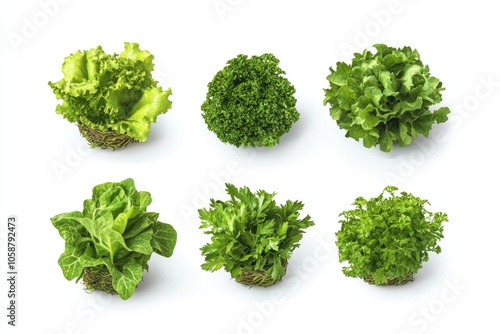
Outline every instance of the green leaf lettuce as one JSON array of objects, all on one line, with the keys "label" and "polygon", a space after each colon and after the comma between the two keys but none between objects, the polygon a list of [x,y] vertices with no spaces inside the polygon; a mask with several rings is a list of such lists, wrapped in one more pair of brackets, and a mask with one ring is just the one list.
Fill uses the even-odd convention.
[{"label": "green leaf lettuce", "polygon": [[100,46],[86,51],[78,51],[65,58],[62,67],[63,78],[57,82],[48,82],[57,98],[63,101],[56,107],[56,111],[69,121],[78,123],[100,131],[115,131],[119,134],[125,134],[142,143],[147,140],[151,125],[156,121],[158,115],[165,113],[171,108],[172,104],[169,98],[172,89],[162,90],[152,76],[152,72],[154,68],[153,57],[148,51],[140,50],[138,43],[125,43],[124,51],[120,54],[110,55],[104,52]]},{"label": "green leaf lettuce", "polygon": [[447,121],[450,110],[445,106],[432,111],[430,107],[442,101],[441,93],[444,89],[440,80],[430,75],[429,67],[421,62],[419,52],[408,47],[398,48],[389,47],[383,44],[376,44],[374,48],[378,51],[374,54],[368,50],[355,54],[351,64],[341,62],[337,63],[336,69],[330,68],[331,73],[327,76],[330,86],[324,90],[325,94],[324,104],[330,104],[330,115],[337,123],[340,128],[346,130],[346,136],[362,142],[365,147],[372,147],[378,145],[381,150],[386,152],[392,151],[395,142],[400,146],[406,146],[411,144],[412,140],[420,135],[427,137],[433,124]]}]

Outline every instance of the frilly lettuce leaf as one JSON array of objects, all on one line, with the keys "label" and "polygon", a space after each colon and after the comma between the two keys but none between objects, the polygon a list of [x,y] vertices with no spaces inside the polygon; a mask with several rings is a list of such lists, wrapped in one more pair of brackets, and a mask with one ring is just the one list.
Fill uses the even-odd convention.
[{"label": "frilly lettuce leaf", "polygon": [[172,104],[168,98],[171,93],[171,88],[164,92],[159,88],[154,88],[144,92],[144,93],[140,100],[131,108],[130,116],[127,120],[122,121],[112,128],[120,133],[126,133],[137,140],[142,142],[147,140],[147,136],[150,130],[151,124],[156,122],[157,117],[161,112],[161,110],[167,110],[171,108]]}]

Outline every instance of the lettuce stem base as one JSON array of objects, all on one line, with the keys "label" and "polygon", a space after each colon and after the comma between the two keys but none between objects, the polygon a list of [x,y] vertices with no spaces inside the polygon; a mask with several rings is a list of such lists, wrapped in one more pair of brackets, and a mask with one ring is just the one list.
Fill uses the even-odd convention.
[{"label": "lettuce stem base", "polygon": [[414,279],[414,273],[412,272],[408,272],[405,276],[397,277],[396,277],[389,279],[384,283],[380,284],[376,284],[374,278],[370,275],[365,276],[363,279],[366,282],[373,285],[386,286],[388,286],[403,285],[413,281]]},{"label": "lettuce stem base", "polygon": [[106,292],[114,295],[118,293],[114,288],[112,284],[112,277],[109,271],[106,267],[93,267],[89,268],[85,268],[82,279],[87,291],[101,291]]},{"label": "lettuce stem base", "polygon": [[285,276],[286,272],[287,264],[288,264],[287,260],[283,260],[283,269],[284,267],[283,275],[275,279],[267,275],[266,275],[264,271],[252,270],[243,270],[241,274],[235,278],[236,281],[244,285],[249,286],[256,286],[267,287],[273,285],[281,280]]},{"label": "lettuce stem base", "polygon": [[86,138],[92,149],[98,147],[102,149],[110,148],[114,150],[125,147],[129,144],[138,141],[125,134],[120,134],[113,130],[107,131],[103,131],[94,129],[87,125],[78,122],[77,125],[82,136]]}]

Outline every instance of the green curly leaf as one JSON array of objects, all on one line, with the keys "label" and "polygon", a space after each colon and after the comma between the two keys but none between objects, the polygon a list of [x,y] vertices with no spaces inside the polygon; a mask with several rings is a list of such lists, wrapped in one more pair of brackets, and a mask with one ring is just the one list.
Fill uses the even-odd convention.
[{"label": "green curly leaf", "polygon": [[447,214],[439,212],[433,213],[424,208],[429,202],[405,192],[397,193],[398,188],[388,185],[379,196],[367,200],[361,197],[357,198],[353,204],[354,209],[345,211],[340,214],[341,229],[336,233],[340,262],[348,261],[348,266],[343,267],[343,272],[346,276],[363,278],[378,285],[383,284],[390,280],[401,281],[409,274],[416,273],[429,258],[428,253],[433,252],[439,253],[441,250],[437,243],[443,236],[443,228],[442,223],[448,221]]},{"label": "green curly leaf", "polygon": [[257,146],[264,146],[271,147],[278,143],[282,135],[289,132],[294,122],[298,121],[300,115],[295,107],[296,101],[294,96],[295,88],[284,75],[285,73],[279,66],[279,60],[271,53],[249,58],[245,55],[239,55],[235,58],[228,61],[226,66],[216,74],[209,84],[206,99],[201,107],[203,117],[210,131],[214,132],[221,141],[238,147]]}]

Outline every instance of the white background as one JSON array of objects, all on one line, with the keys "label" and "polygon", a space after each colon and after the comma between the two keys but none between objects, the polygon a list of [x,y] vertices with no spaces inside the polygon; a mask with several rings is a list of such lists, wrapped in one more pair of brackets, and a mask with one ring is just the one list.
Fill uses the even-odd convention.
[{"label": "white background", "polygon": [[[6,326],[6,279],[1,279],[1,324],[3,333],[130,333],[135,332],[210,333],[421,333],[492,332],[497,326],[499,292],[497,276],[498,252],[498,170],[497,149],[500,78],[497,10],[491,1],[450,2],[425,0],[313,1],[215,0],[179,1],[83,1],[2,1],[1,16],[1,214],[1,271],[6,272],[5,228],[7,215],[19,216],[18,328]],[[434,76],[444,82],[443,103],[453,110],[449,122],[434,127],[429,139],[420,138],[410,146],[385,153],[345,137],[322,104],[328,68],[375,43],[416,48]],[[160,213],[161,220],[171,223],[178,231],[178,242],[172,258],[151,257],[150,268],[132,298],[125,301],[99,293],[85,294],[82,285],[66,281],[56,261],[65,246],[49,218],[58,213],[79,210],[95,184],[133,177],[139,190],[150,191],[154,200],[148,210]],[[148,142],[116,151],[87,149],[75,126],[54,112],[58,102],[46,82],[60,80],[62,60],[71,53],[101,45],[107,53],[121,52],[124,41],[137,42],[155,56],[155,77],[164,88],[172,87],[173,108],[153,125]],[[209,240],[198,228],[197,208],[206,207],[209,197],[226,199],[221,183],[225,182],[278,192],[277,201],[298,200],[305,202],[304,214],[310,214],[316,225],[310,228],[291,259],[289,272],[280,283],[268,288],[247,288],[234,282],[226,272],[208,273],[199,269],[203,260],[199,248]],[[334,239],[340,211],[348,210],[356,196],[374,197],[389,183],[431,201],[431,211],[446,211],[449,217],[440,255],[433,254],[412,283],[401,287],[375,287],[342,274]],[[257,55],[274,52],[295,88],[301,118],[273,149],[239,149],[222,143],[206,128],[200,110],[209,80],[236,54]]]}]

